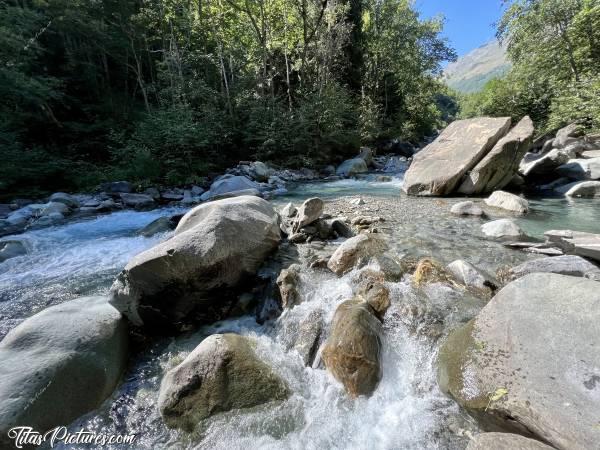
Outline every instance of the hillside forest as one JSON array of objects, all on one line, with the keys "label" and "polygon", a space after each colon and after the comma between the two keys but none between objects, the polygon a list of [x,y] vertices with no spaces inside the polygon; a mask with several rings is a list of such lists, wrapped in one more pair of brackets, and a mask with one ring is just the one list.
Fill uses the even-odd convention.
[{"label": "hillside forest", "polygon": [[58,190],[88,190],[104,181],[126,179],[142,186],[190,184],[241,160],[257,159],[288,167],[319,167],[356,153],[360,145],[381,146],[393,138],[417,145],[457,117],[509,115],[518,118],[529,113],[540,133],[579,118],[590,128],[600,127],[600,2],[596,0],[517,0],[505,3],[505,13],[498,25],[498,36],[507,46],[513,69],[504,77],[488,82],[482,92],[466,96],[455,94],[441,81],[444,63],[457,59],[454,51],[442,36],[443,17],[423,20],[410,0],[7,0],[0,7],[0,197],[35,196]]}]

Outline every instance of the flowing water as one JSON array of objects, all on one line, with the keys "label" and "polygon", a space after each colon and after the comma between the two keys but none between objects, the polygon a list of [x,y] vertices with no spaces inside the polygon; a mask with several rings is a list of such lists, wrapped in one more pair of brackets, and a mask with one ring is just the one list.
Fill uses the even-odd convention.
[{"label": "flowing water", "polygon": [[[340,278],[326,271],[305,268],[301,276],[301,304],[260,326],[251,315],[220,322],[182,336],[156,341],[151,347],[133,357],[119,389],[98,409],[70,425],[71,430],[82,428],[107,433],[137,433],[136,448],[295,449],[428,449],[465,448],[467,440],[464,434],[478,430],[472,420],[438,390],[436,380],[436,357],[441,335],[474,316],[487,300],[466,292],[440,285],[417,291],[407,278],[389,285],[393,300],[384,320],[383,380],[370,398],[349,399],[340,385],[321,367],[305,368],[299,355],[289,347],[298,334],[298,323],[319,309],[328,324],[338,304],[352,296],[358,269]],[[164,209],[147,212],[119,212],[89,220],[24,233],[18,239],[25,239],[31,252],[0,264],[0,337],[24,319],[48,306],[82,295],[107,293],[115,276],[132,256],[168,237],[168,233],[147,238],[137,235],[138,230],[159,216],[174,214],[181,209]],[[386,219],[376,227],[388,238],[393,255],[433,256],[445,263],[462,258],[491,273],[503,266],[516,264],[534,256],[505,248],[500,244],[484,239],[479,229],[483,219],[454,217],[447,212],[457,199],[414,199],[400,194],[401,175],[383,183],[372,176],[364,179],[300,184],[290,190],[289,196],[275,200],[276,207],[317,195],[326,200],[326,212],[348,216],[377,215]],[[217,415],[203,422],[192,434],[166,429],[156,408],[160,382],[165,371],[179,363],[207,334],[233,332],[253,337],[257,343],[257,352],[287,383],[293,393],[285,402]],[[540,238],[546,229],[563,227],[600,233],[600,212],[592,201],[567,202],[563,199],[532,199],[532,212],[518,221],[530,235]],[[275,277],[280,267],[296,260],[301,262],[312,253],[330,254],[338,243],[301,245],[296,253],[287,245],[261,272]],[[361,196],[365,204],[352,206],[347,199]]]}]

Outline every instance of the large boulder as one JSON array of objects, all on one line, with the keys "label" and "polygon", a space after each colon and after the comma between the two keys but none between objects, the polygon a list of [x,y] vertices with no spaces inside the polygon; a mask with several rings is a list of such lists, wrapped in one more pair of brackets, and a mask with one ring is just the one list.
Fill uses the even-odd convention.
[{"label": "large boulder", "polygon": [[326,367],[338,381],[342,383],[351,396],[370,395],[376,388],[382,376],[381,359],[383,327],[370,305],[363,300],[355,299],[346,301],[339,305],[334,315],[329,336],[323,348],[321,356]]},{"label": "large boulder", "polygon": [[338,275],[341,275],[351,270],[354,266],[368,261],[371,257],[383,254],[387,247],[386,242],[377,234],[367,233],[358,235],[348,239],[338,247],[331,257],[327,265],[330,270]]},{"label": "large boulder", "polygon": [[285,400],[290,392],[282,379],[274,373],[270,367],[259,359],[253,349],[253,342],[248,338],[234,334],[215,334],[206,338],[187,356],[183,362],[167,372],[161,383],[158,406],[165,423],[170,427],[191,430],[201,421],[213,415],[234,409],[250,408],[275,400]]},{"label": "large boulder", "polygon": [[568,162],[570,158],[569,154],[559,149],[554,149],[547,153],[542,155],[532,153],[528,153],[524,156],[519,165],[519,174],[525,177],[539,177],[551,174],[560,166]]},{"label": "large boulder", "polygon": [[507,135],[500,139],[492,149],[465,177],[458,191],[465,194],[477,194],[490,192],[506,187],[518,170],[519,164],[523,157],[531,147],[534,131],[533,121],[526,115]]},{"label": "large boulder", "polygon": [[0,448],[10,448],[5,441],[9,429],[16,426],[29,426],[42,433],[56,426],[67,425],[80,416],[98,407],[114,391],[125,367],[127,358],[128,336],[126,322],[118,311],[109,305],[105,297],[84,297],[51,307],[27,319],[7,334],[0,344]]},{"label": "large boulder", "polygon": [[563,256],[548,257],[527,261],[517,266],[510,269],[510,275],[515,279],[526,275],[530,273],[553,273],[573,276],[584,277],[600,281],[600,269],[589,261],[577,255],[561,255]]},{"label": "large boulder", "polygon": [[347,160],[340,164],[336,170],[336,175],[343,176],[352,176],[360,173],[364,173],[368,171],[368,166],[364,159],[359,157]]},{"label": "large boulder", "polygon": [[22,241],[14,240],[9,240],[5,241],[0,241],[0,263],[8,259],[27,254],[27,249]]},{"label": "large boulder", "polygon": [[493,118],[484,117],[478,118],[454,121],[439,135],[437,139],[415,155],[413,161],[404,178],[403,189],[407,194],[428,196],[439,195],[446,195],[452,193],[465,174],[479,163],[482,159],[506,133],[510,126],[510,118]]},{"label": "large boulder", "polygon": [[515,221],[510,219],[499,219],[494,221],[488,222],[481,226],[481,232],[488,237],[501,240],[517,240],[525,236],[525,234]]},{"label": "large boulder", "polygon": [[600,158],[594,158],[590,159],[570,159],[567,163],[560,166],[555,170],[561,175],[576,180],[596,180],[600,179]]},{"label": "large boulder", "polygon": [[600,347],[598,343],[598,324],[600,320],[600,299],[597,282],[576,277],[536,272],[522,277],[503,288],[472,321],[451,333],[440,349],[438,360],[438,380],[441,390],[448,394],[480,421],[484,428],[505,430],[533,436],[559,449],[583,449],[596,448],[600,438],[597,415],[600,407]]},{"label": "large boulder", "polygon": [[145,327],[147,331],[161,334],[185,327],[186,322],[207,323],[224,317],[232,305],[236,289],[241,282],[255,273],[269,253],[277,247],[281,239],[277,214],[268,202],[257,197],[245,196],[205,203],[191,210],[181,219],[172,237],[164,242],[134,257],[116,279],[111,290],[111,302],[135,325]]},{"label": "large boulder", "polygon": [[529,206],[528,201],[516,195],[503,191],[495,191],[488,198],[484,200],[488,206],[501,209],[519,214],[523,214],[529,211]]},{"label": "large boulder", "polygon": [[477,434],[469,443],[466,450],[551,450],[553,448],[536,440],[517,435],[518,434],[495,432]]},{"label": "large boulder", "polygon": [[600,181],[579,181],[577,182],[571,183],[560,186],[553,190],[567,197],[584,198],[591,198],[600,197]]},{"label": "large boulder", "polygon": [[241,191],[249,189],[254,189],[259,190],[260,186],[255,182],[244,176],[238,176],[226,175],[213,182],[210,187],[209,196],[214,197],[218,195],[225,194],[237,191]]},{"label": "large boulder", "polygon": [[591,233],[568,230],[551,230],[544,233],[547,242],[555,245],[565,252],[585,257],[598,261],[600,261],[600,234]]}]

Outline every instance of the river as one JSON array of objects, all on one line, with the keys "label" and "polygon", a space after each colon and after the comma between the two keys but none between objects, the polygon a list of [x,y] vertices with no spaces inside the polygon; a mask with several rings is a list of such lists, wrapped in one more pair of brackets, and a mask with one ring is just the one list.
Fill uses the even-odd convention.
[{"label": "river", "polygon": [[[369,398],[349,399],[342,387],[322,368],[305,368],[298,354],[286,348],[297,332],[297,324],[315,310],[321,309],[328,323],[338,304],[352,296],[352,282],[356,270],[340,278],[327,271],[307,268],[302,272],[300,289],[303,303],[260,326],[252,315],[233,318],[175,338],[163,338],[132,358],[120,388],[98,409],[70,425],[72,429],[84,428],[105,433],[137,433],[136,448],[288,449],[463,449],[469,439],[464,435],[478,431],[475,423],[438,389],[436,381],[436,355],[440,341],[425,329],[433,323],[442,323],[441,334],[473,317],[487,301],[449,288],[427,295],[415,291],[408,280],[389,284],[393,299],[384,321],[383,378],[375,393]],[[137,231],[158,217],[183,212],[182,208],[165,208],[147,212],[125,211],[59,226],[26,232],[18,237],[25,240],[30,253],[0,264],[0,337],[29,316],[49,306],[83,295],[107,294],[114,278],[131,257],[168,237],[168,233],[147,238],[137,235]],[[386,218],[378,227],[387,237],[396,255],[433,256],[445,263],[461,258],[490,273],[505,265],[514,265],[534,256],[510,249],[484,238],[479,229],[483,219],[454,217],[448,212],[452,204],[462,199],[411,199],[400,193],[401,173],[388,182],[377,181],[374,175],[361,180],[304,183],[291,188],[289,194],[273,201],[278,208],[290,200],[297,204],[311,196],[321,196],[334,211],[349,203],[345,197],[361,197],[365,204],[348,208]],[[205,421],[192,435],[165,427],[156,408],[160,382],[165,371],[180,362],[206,335],[231,331],[256,338],[257,352],[287,383],[294,394],[282,403],[217,415]],[[600,210],[587,200],[569,201],[556,198],[530,199],[531,212],[517,221],[531,236],[540,238],[546,229],[566,228],[600,233]],[[303,251],[293,252],[288,245],[262,269],[264,276],[275,276],[279,268],[295,260],[302,261],[311,251],[327,253],[340,242],[303,246]],[[416,318],[406,314],[417,309]]]}]

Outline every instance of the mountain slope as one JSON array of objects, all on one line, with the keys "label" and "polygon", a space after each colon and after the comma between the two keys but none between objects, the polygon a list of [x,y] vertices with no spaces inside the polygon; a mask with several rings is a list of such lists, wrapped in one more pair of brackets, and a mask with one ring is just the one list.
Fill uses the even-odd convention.
[{"label": "mountain slope", "polygon": [[507,58],[505,49],[501,47],[497,40],[493,40],[485,44],[458,58],[456,62],[449,64],[444,72],[444,80],[450,87],[460,92],[466,93],[477,92],[491,79],[502,75],[507,72],[510,67],[510,63]]}]

